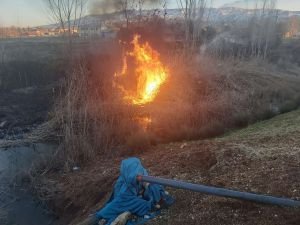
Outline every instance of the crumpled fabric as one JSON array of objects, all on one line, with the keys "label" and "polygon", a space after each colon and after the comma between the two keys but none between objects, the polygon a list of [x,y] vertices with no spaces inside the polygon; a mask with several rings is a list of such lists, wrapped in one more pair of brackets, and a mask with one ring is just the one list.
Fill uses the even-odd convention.
[{"label": "crumpled fabric", "polygon": [[96,214],[97,219],[104,219],[107,221],[107,225],[111,224],[115,220],[117,216],[124,212],[129,212],[134,215],[141,218],[135,221],[129,220],[125,225],[133,225],[142,224],[146,222],[147,220],[152,218],[159,214],[159,211],[155,210],[155,205],[162,202],[167,206],[171,205],[175,201],[172,197],[166,194],[164,189],[161,185],[151,184],[145,189],[141,183],[137,179],[137,175],[148,175],[147,171],[142,165],[141,161],[137,158],[129,158],[122,161],[120,171],[120,175],[114,187],[113,192],[109,200],[102,209],[99,210]]}]

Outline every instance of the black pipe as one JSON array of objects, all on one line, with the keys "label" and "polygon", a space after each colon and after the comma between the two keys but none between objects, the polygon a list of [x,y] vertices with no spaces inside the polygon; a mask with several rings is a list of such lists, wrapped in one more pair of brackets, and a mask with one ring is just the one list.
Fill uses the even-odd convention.
[{"label": "black pipe", "polygon": [[194,191],[195,192],[200,192],[205,194],[226,197],[251,201],[268,204],[281,206],[296,207],[300,207],[300,201],[298,201],[286,198],[281,198],[270,196],[256,194],[252,193],[236,191],[223,188],[219,188],[215,187],[196,184],[180,181],[155,177],[139,175],[137,178],[139,181],[151,183],[176,188]]}]

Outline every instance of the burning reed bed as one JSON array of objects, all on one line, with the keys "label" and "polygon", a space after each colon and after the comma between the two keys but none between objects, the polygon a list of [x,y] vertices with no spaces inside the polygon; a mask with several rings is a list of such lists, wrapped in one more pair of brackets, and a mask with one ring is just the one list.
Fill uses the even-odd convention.
[{"label": "burning reed bed", "polygon": [[[168,72],[167,80],[157,90],[150,85],[150,89],[156,91],[155,96],[149,101],[144,104],[134,104],[132,91],[129,99],[125,96],[124,87],[137,88],[138,79],[133,81],[130,77],[122,83],[122,88],[116,87],[114,74],[123,66],[116,63],[115,56],[107,56],[106,60],[97,61],[97,69],[87,61],[77,63],[67,77],[56,104],[54,112],[54,117],[60,132],[62,155],[71,165],[100,157],[107,157],[122,154],[131,154],[157,143],[206,138],[214,137],[236,127],[242,127],[259,120],[268,118],[274,115],[297,108],[300,103],[299,89],[300,80],[297,76],[293,76],[271,64],[254,61],[219,60],[206,57],[194,57],[188,61],[181,54],[173,54],[169,57],[161,56],[160,60]],[[161,64],[153,63],[150,66],[156,66]],[[156,78],[151,80],[156,84]],[[131,73],[135,70],[131,69]]]}]

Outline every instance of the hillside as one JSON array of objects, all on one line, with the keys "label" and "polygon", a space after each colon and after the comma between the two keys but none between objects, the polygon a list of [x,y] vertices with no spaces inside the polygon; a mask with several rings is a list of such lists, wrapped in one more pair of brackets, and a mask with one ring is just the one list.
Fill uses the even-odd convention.
[{"label": "hillside", "polygon": [[[230,6],[218,8],[210,8],[206,13],[205,17],[210,18],[214,23],[223,22],[229,22],[242,21],[244,22],[250,19],[256,13],[255,10],[236,7]],[[82,27],[98,27],[100,22],[110,22],[115,23],[124,20],[124,12],[112,12],[114,13],[95,14],[87,15],[82,18],[80,18],[80,22]],[[165,12],[168,19],[173,19],[177,20],[183,17],[182,10],[178,8],[179,9],[151,10],[143,10],[143,16],[147,17],[147,16],[155,14],[159,14],[163,15]],[[292,17],[300,17],[300,12],[296,11],[278,10],[278,17],[280,21],[284,21]],[[56,24],[52,24],[48,25],[40,26],[48,29],[53,29],[59,26]],[[132,15],[136,15],[140,12],[132,10]]]},{"label": "hillside", "polygon": [[[165,144],[155,146],[143,153],[133,153],[128,155],[139,156],[152,175],[183,180],[210,185],[230,188],[239,190],[300,199],[300,172],[299,168],[300,162],[300,110],[280,115],[266,121],[260,122],[243,129],[229,133],[222,137],[208,140]],[[176,203],[159,217],[149,223],[153,225],[168,224],[176,225],[181,224],[250,224],[295,225],[300,223],[300,216],[299,209],[282,208],[274,206],[261,205],[253,203],[204,195],[180,190],[169,189],[170,193],[176,198]],[[44,181],[49,190],[42,190],[40,194],[48,194],[51,189],[51,200],[53,209],[61,218],[64,223],[74,224],[101,206],[112,188],[113,183],[118,174],[119,163],[127,155],[111,159],[101,160],[96,164],[91,165],[79,172],[74,172],[67,176],[65,174],[48,176]]]}]

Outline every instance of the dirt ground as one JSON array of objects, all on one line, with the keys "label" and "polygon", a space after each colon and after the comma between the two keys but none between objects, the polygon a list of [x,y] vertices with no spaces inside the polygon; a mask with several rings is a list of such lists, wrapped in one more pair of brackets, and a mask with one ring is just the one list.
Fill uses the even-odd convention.
[{"label": "dirt ground", "polygon": [[[112,189],[113,183],[118,174],[120,161],[127,156],[132,155],[140,157],[151,175],[209,185],[229,188],[242,191],[261,193],[291,198],[300,200],[300,109],[293,112],[277,116],[272,119],[255,124],[247,128],[229,133],[222,137],[208,140],[165,144],[155,146],[143,153],[134,153],[113,159],[100,160],[96,163],[92,163],[78,172],[69,173],[53,174],[44,179],[40,187],[48,187],[39,191],[40,196],[44,196],[48,201],[63,224],[75,224],[90,213],[98,209],[103,203]],[[153,225],[201,224],[218,225],[232,224],[239,225],[251,224],[268,225],[300,225],[300,209],[285,208],[211,196],[182,190],[168,189],[176,199],[176,203],[168,210],[164,211],[163,214],[149,223]]]}]

